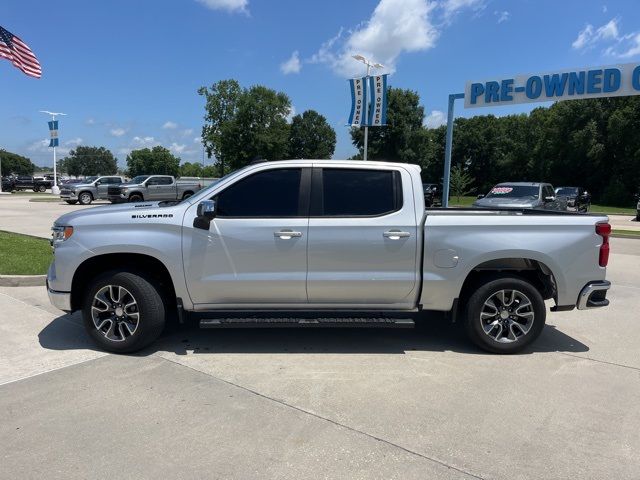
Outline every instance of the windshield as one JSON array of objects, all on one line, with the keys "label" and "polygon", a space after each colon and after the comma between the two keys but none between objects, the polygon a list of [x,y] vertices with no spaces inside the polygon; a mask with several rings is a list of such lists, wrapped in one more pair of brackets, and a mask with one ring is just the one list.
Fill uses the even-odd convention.
[{"label": "windshield", "polygon": [[577,196],[578,192],[578,188],[576,187],[562,187],[556,189],[556,194],[560,196]]},{"label": "windshield", "polygon": [[149,179],[149,175],[139,175],[141,176],[137,176],[132,179],[127,183],[134,184],[138,184],[144,182],[148,177]]},{"label": "windshield", "polygon": [[86,177],[84,181],[86,183],[91,183],[98,179],[100,177],[96,176],[89,176],[91,177]]},{"label": "windshield", "polygon": [[530,198],[537,199],[539,194],[539,186],[511,185],[506,185],[502,184],[494,187],[486,196],[486,198]]}]

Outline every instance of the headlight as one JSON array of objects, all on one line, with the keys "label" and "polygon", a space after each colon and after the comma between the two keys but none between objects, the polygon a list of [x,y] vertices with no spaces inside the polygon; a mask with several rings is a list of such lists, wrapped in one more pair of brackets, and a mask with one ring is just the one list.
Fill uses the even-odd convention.
[{"label": "headlight", "polygon": [[126,194],[128,190],[128,188],[122,188],[121,186],[120,191],[122,194]]},{"label": "headlight", "polygon": [[56,247],[55,246],[63,242],[72,236],[74,229],[70,226],[60,226],[54,225],[52,228],[52,246]]}]

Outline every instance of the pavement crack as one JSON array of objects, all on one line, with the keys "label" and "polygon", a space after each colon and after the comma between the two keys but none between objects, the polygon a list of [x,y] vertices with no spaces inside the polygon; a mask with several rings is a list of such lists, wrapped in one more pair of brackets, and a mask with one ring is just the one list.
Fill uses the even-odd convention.
[{"label": "pavement crack", "polygon": [[421,453],[388,440],[336,421],[305,409],[288,403],[283,400],[268,396],[252,389],[218,377],[212,374],[164,357],[158,356],[168,362],[187,368],[215,379],[228,385],[232,386],[269,401],[291,409],[326,422],[338,427],[367,437],[403,451],[409,454],[458,472],[473,478],[481,480],[486,480],[485,478],[458,467],[454,466],[436,458]]},{"label": "pavement crack", "polygon": [[639,367],[632,366],[618,363],[601,360],[589,357],[586,357],[578,355],[565,352],[557,352],[563,355],[590,361],[618,367],[640,371]]}]

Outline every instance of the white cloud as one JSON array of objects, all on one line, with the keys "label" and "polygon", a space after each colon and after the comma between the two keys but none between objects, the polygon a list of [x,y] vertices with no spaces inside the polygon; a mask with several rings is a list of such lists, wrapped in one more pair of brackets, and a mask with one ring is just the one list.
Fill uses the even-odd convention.
[{"label": "white cloud", "polygon": [[64,145],[67,146],[72,147],[80,145],[83,141],[83,139],[79,137],[77,137],[72,139],[64,141]]},{"label": "white cloud", "polygon": [[436,128],[440,126],[445,125],[447,120],[444,111],[434,110],[426,117],[424,121],[424,125],[428,128]]},{"label": "white cloud", "polygon": [[132,143],[135,147],[140,148],[155,146],[159,144],[159,142],[155,140],[156,139],[152,136],[146,136],[144,137],[136,136],[132,138]]},{"label": "white cloud", "polygon": [[572,44],[573,49],[580,50],[592,47],[601,42],[620,41],[621,39],[619,29],[619,18],[615,18],[596,29],[593,25],[588,24],[579,32],[577,37]]},{"label": "white cloud", "polygon": [[[355,54],[361,54],[371,60],[384,64],[386,72],[394,72],[397,60],[401,53],[426,50],[434,46],[439,33],[432,23],[430,15],[436,4],[425,0],[380,0],[370,19],[357,27],[342,41],[342,30],[333,38],[323,44],[316,54],[309,61],[317,63],[326,63],[332,67],[334,71],[343,76],[355,76],[364,74],[364,66],[351,57]],[[341,46],[336,48],[339,41]]]},{"label": "white cloud", "polygon": [[627,58],[634,57],[640,55],[640,33],[633,33],[633,34],[626,36],[624,40],[630,40],[625,50],[619,53],[613,53],[620,58]]},{"label": "white cloud", "polygon": [[125,128],[117,127],[110,130],[110,134],[115,137],[119,137],[123,136],[126,132]]},{"label": "white cloud", "polygon": [[477,13],[480,12],[486,8],[487,0],[444,0],[440,6],[443,9],[445,21],[450,22],[457,14],[463,10],[470,9]]},{"label": "white cloud", "polygon": [[164,129],[175,129],[178,127],[177,123],[170,121],[168,121],[164,123],[162,127]]},{"label": "white cloud", "polygon": [[169,150],[173,153],[176,154],[182,153],[186,150],[186,145],[184,144],[178,144],[174,142],[169,146]]},{"label": "white cloud", "polygon": [[286,75],[294,73],[299,73],[302,67],[299,56],[299,52],[297,50],[292,53],[291,57],[280,65],[280,69],[283,74]]},{"label": "white cloud", "polygon": [[85,121],[85,124],[91,126],[95,125],[96,122],[95,119],[91,118],[87,118]]},{"label": "white cloud", "polygon": [[213,10],[222,10],[233,13],[243,13],[248,14],[248,0],[196,0],[201,4]]},{"label": "white cloud", "polygon": [[290,108],[288,115],[286,117],[287,122],[290,123],[291,123],[293,118],[296,114],[296,111],[295,106],[292,105]]},{"label": "white cloud", "polygon": [[192,135],[193,133],[193,129],[184,129],[181,133],[182,136],[187,137]]},{"label": "white cloud", "polygon": [[500,24],[504,22],[508,21],[511,15],[510,12],[506,11],[494,11],[494,15],[498,17],[497,23]]}]

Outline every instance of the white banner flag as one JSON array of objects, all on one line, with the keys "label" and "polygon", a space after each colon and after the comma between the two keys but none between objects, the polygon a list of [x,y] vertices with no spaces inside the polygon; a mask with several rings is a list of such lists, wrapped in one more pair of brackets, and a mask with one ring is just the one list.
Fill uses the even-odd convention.
[{"label": "white banner flag", "polygon": [[367,84],[364,78],[349,79],[350,84],[352,101],[351,111],[349,117],[348,124],[352,126],[358,127],[366,123],[366,114],[367,92]]},{"label": "white banner flag", "polygon": [[368,126],[382,126],[386,125],[387,95],[387,74],[382,75],[377,75],[370,77],[371,98],[371,104],[369,112]]}]

